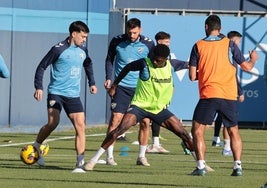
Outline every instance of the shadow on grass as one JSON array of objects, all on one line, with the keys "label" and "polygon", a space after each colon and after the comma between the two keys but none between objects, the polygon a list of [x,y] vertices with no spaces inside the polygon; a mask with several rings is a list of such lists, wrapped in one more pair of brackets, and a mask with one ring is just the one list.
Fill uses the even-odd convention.
[{"label": "shadow on grass", "polygon": [[[69,179],[70,180],[65,179],[59,180],[61,179],[53,180],[54,179],[36,178],[32,179],[32,178],[11,177],[5,178],[0,177],[0,179],[5,180],[16,181],[20,180],[23,181],[27,181],[50,182],[62,182],[67,183],[65,182],[76,183],[84,183],[89,184],[87,183],[98,184],[106,184],[108,188],[109,187],[112,185],[118,185],[118,186],[122,185],[145,186],[162,187],[166,187],[166,186],[170,187],[185,186],[184,184],[180,184],[162,183],[154,183],[148,182],[150,183],[138,182],[133,182],[127,181],[129,182],[112,181],[114,182],[106,181],[87,180],[77,179],[79,180]],[[78,175],[84,175],[84,173],[80,174]]]}]

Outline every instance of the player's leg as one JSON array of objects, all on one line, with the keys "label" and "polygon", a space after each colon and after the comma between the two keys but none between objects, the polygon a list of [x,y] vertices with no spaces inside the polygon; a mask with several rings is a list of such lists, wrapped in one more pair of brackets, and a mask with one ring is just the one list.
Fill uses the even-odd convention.
[{"label": "player's leg", "polygon": [[83,106],[81,101],[79,97],[74,98],[64,97],[64,101],[63,106],[65,111],[73,125],[75,130],[75,140],[76,160],[76,167],[73,172],[84,172],[82,168],[84,164],[84,155],[86,142],[85,129],[85,116]]},{"label": "player's leg", "polygon": [[231,148],[233,153],[234,162],[233,171],[231,175],[234,176],[242,176],[241,155],[242,157],[242,142],[237,123],[238,121],[238,103],[237,101],[227,100],[222,101],[224,102],[221,110],[223,113],[225,118],[223,118],[223,122],[225,127],[226,127],[230,137]]},{"label": "player's leg", "polygon": [[215,120],[214,133],[213,141],[212,142],[212,146],[218,147],[223,145],[222,144],[220,138],[220,131],[222,124],[222,115],[219,113],[217,113],[217,116]]},{"label": "player's leg", "polygon": [[183,126],[181,121],[172,113],[167,109],[165,109],[156,115],[150,114],[152,120],[161,126],[169,130],[175,134],[182,139],[183,143],[185,143],[185,147],[186,147],[192,151],[194,150],[193,145],[192,137],[190,135]]},{"label": "player's leg", "polygon": [[94,166],[101,156],[110,145],[113,144],[117,137],[127,131],[131,126],[136,125],[137,121],[137,118],[135,114],[130,113],[126,113],[123,118],[119,126],[115,129],[106,135],[106,136],[99,149],[93,157],[89,160],[85,166],[85,170],[93,170]]},{"label": "player's leg", "polygon": [[142,119],[139,125],[139,133],[138,137],[139,145],[139,152],[137,160],[137,165],[150,166],[150,164],[148,163],[146,158],[145,155],[148,143],[149,135],[150,123],[150,119],[148,118],[144,118],[146,119]]},{"label": "player's leg", "polygon": [[159,138],[160,132],[160,125],[159,125],[152,121],[151,126],[152,134],[153,146],[152,150],[155,146],[155,149],[159,148],[160,144]]},{"label": "player's leg", "polygon": [[[111,101],[111,110],[112,112],[109,123],[107,133],[109,133],[118,127],[124,115],[128,108],[135,91],[135,88],[130,88],[119,86],[118,86],[116,90],[116,94],[114,96]],[[109,146],[108,150],[107,148],[106,159],[106,164],[109,165],[117,165],[117,164],[114,159],[113,150],[114,152],[114,147],[116,140]]]},{"label": "player's leg", "polygon": [[242,142],[240,134],[238,128],[237,124],[236,126],[230,127],[227,128],[228,132],[230,136],[232,152],[233,152],[234,164],[232,176],[242,176],[241,158],[242,154]]},{"label": "player's leg", "polygon": [[193,118],[193,123],[191,131],[193,138],[194,147],[196,156],[197,163],[197,167],[192,173],[192,175],[200,175],[202,176],[206,174],[206,171],[209,171],[206,164],[205,160],[206,146],[204,138],[205,128],[206,130],[206,125],[211,125],[214,119],[218,106],[219,103],[217,99],[200,99],[194,111]]},{"label": "player's leg", "polygon": [[[109,123],[107,131],[107,134],[111,132],[115,129],[117,128],[121,121],[124,115],[123,113],[116,112],[112,112]],[[114,152],[114,147],[116,140],[109,146],[108,150],[107,148],[106,159],[106,164],[109,165],[117,165],[116,161],[115,163],[113,152]]]},{"label": "player's leg", "polygon": [[33,145],[37,150],[39,154],[39,158],[37,162],[40,166],[45,166],[45,162],[44,159],[41,154],[40,147],[43,142],[51,133],[57,126],[59,122],[60,117],[60,111],[56,109],[52,108],[49,108],[48,111],[48,123],[45,125],[40,129],[38,134],[36,140]]},{"label": "player's leg", "polygon": [[40,149],[40,146],[43,142],[52,132],[58,125],[60,120],[60,113],[62,106],[61,102],[59,97],[55,95],[48,95],[47,101],[47,105],[48,121],[46,125],[45,125],[40,129],[35,141],[33,145],[37,150],[39,154],[39,158],[37,162],[39,165],[44,166],[45,164],[44,158],[42,157]]},{"label": "player's leg", "polygon": [[193,141],[186,129],[183,126],[181,122],[175,115],[171,115],[171,116],[167,118],[167,119],[162,122],[162,124],[160,125],[169,130],[182,139],[186,146],[186,147],[190,149],[190,151],[194,151]]},{"label": "player's leg", "polygon": [[222,151],[222,155],[227,156],[232,156],[233,154],[231,148],[230,142],[230,138],[229,134],[227,130],[228,129],[224,127],[223,130],[224,143],[224,147]]},{"label": "player's leg", "polygon": [[71,113],[69,114],[69,118],[74,126],[76,134],[75,137],[75,145],[77,160],[76,167],[82,167],[84,163],[84,155],[86,142],[85,131],[85,116],[84,112],[78,112],[76,113]]},{"label": "player's leg", "polygon": [[149,153],[169,153],[169,151],[163,148],[160,143],[160,125],[159,125],[156,123],[152,121],[151,125],[152,135],[152,139],[153,143],[151,147],[148,147],[146,152]]},{"label": "player's leg", "polygon": [[50,108],[46,111],[48,111],[48,123],[45,125],[40,129],[38,134],[36,140],[37,143],[42,144],[42,143],[53,131],[57,126],[59,124],[60,116],[60,111],[58,109]]},{"label": "player's leg", "polygon": [[193,171],[192,175],[205,175],[205,171],[202,170],[205,169],[206,164],[205,163],[205,158],[206,146],[204,138],[204,134],[206,126],[196,121],[193,121],[192,130],[191,130],[193,138],[193,140],[195,151],[197,162],[197,169],[194,171]]}]

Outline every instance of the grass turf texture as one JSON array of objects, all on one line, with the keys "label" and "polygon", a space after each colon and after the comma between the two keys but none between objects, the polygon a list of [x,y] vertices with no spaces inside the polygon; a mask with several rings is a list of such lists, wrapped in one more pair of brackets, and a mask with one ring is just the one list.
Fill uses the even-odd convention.
[{"label": "grass turf texture", "polygon": [[[49,155],[45,156],[46,163],[46,167],[40,167],[36,164],[32,165],[26,165],[19,159],[19,152],[24,144],[19,145],[19,143],[33,142],[37,134],[0,133],[0,179],[2,188],[27,187],[50,188],[70,187],[74,188],[93,187],[101,188],[108,187],[127,187],[132,188],[151,187],[207,187],[212,188],[227,187],[240,188],[238,187],[258,188],[263,186],[267,181],[267,145],[266,130],[254,130],[240,129],[243,141],[243,156],[242,161],[243,173],[243,177],[231,177],[233,162],[232,157],[226,157],[221,155],[222,147],[211,147],[212,140],[214,131],[212,127],[208,127],[205,135],[207,148],[206,161],[216,171],[208,173],[203,177],[198,177],[187,175],[194,170],[196,164],[192,157],[188,155],[184,155],[180,144],[181,140],[165,129],[161,128],[161,136],[168,140],[161,140],[161,144],[172,153],[167,154],[147,154],[148,162],[152,165],[148,167],[139,166],[135,165],[138,152],[138,145],[130,144],[137,139],[138,127],[132,127],[127,135],[130,141],[124,142],[117,142],[114,151],[114,157],[119,166],[110,166],[102,164],[96,164],[94,170],[86,173],[78,174],[71,173],[74,167],[76,160],[76,156],[74,148],[74,139],[70,137],[74,135],[73,130],[52,133],[49,139],[55,138],[55,140],[48,142],[50,147]],[[86,161],[97,151],[104,137],[106,131],[106,127],[87,128]],[[127,157],[120,156],[120,147],[127,146],[130,150]],[[89,136],[99,133],[104,133],[96,136]],[[12,140],[12,143],[7,143],[7,140]],[[105,160],[105,153],[101,159]],[[190,131],[190,126],[185,128]],[[152,143],[150,138],[149,143]]]}]

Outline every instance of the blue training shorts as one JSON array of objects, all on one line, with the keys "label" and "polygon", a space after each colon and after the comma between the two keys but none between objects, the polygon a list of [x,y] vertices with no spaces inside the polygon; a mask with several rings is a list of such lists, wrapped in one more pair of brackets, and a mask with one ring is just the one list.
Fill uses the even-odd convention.
[{"label": "blue training shorts", "polygon": [[175,115],[168,110],[169,109],[164,109],[157,114],[154,114],[146,111],[134,105],[132,105],[128,108],[127,113],[135,114],[134,115],[136,116],[137,122],[141,122],[141,120],[145,118],[149,118],[152,121],[159,125],[160,125],[168,119],[173,116]]},{"label": "blue training shorts", "polygon": [[113,112],[126,113],[127,110],[129,106],[135,92],[135,88],[127,87],[122,86],[118,85],[116,92],[111,101],[111,111]]},{"label": "blue training shorts", "polygon": [[226,127],[230,127],[234,126],[238,124],[238,102],[234,100],[230,100],[215,98],[211,98],[209,99],[201,99],[199,100],[194,112],[193,119],[193,120],[206,125],[210,125],[213,123],[215,116],[216,112],[221,113],[223,125]]},{"label": "blue training shorts", "polygon": [[62,106],[67,114],[73,113],[84,112],[83,106],[81,102],[80,97],[70,98],[72,97],[67,97],[59,95],[52,94],[48,94],[47,101],[47,108],[54,108],[59,110],[60,111],[62,110]]}]

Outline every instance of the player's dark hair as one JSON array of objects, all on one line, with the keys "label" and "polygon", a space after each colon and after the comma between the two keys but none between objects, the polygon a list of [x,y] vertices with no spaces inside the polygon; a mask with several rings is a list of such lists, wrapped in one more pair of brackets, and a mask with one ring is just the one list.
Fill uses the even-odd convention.
[{"label": "player's dark hair", "polygon": [[87,25],[81,21],[74,21],[76,22],[72,22],[69,27],[69,33],[71,34],[73,32],[81,32],[81,31],[85,33],[89,33],[90,31]]},{"label": "player's dark hair", "polygon": [[230,31],[229,33],[228,31],[227,37],[231,39],[231,38],[236,37],[242,37],[242,35],[237,31]]},{"label": "player's dark hair", "polygon": [[210,15],[205,21],[205,25],[207,25],[207,27],[208,27],[206,31],[207,35],[209,35],[211,31],[218,30],[222,29],[221,28],[221,21],[219,17],[220,16],[214,15]]},{"label": "player's dark hair", "polygon": [[161,32],[156,33],[155,38],[156,41],[166,39],[170,39],[171,38],[170,34],[163,31],[159,31]]},{"label": "player's dark hair", "polygon": [[155,46],[153,50],[153,55],[156,57],[162,57],[167,58],[169,56],[170,52],[170,51],[169,47],[163,44],[159,44]]},{"label": "player's dark hair", "polygon": [[141,21],[139,19],[135,18],[132,18],[128,20],[126,24],[126,28],[130,30],[131,29],[138,27],[141,27]]}]

